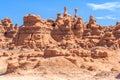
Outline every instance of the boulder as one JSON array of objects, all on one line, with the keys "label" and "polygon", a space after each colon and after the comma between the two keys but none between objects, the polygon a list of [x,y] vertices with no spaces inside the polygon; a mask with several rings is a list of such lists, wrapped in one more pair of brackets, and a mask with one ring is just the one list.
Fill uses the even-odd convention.
[{"label": "boulder", "polygon": [[13,60],[9,60],[8,63],[8,71],[13,71],[19,67],[19,63],[18,59],[11,59]]},{"label": "boulder", "polygon": [[97,49],[92,51],[91,52],[91,57],[96,58],[104,58],[108,57],[108,52],[104,50],[101,50]]},{"label": "boulder", "polygon": [[88,69],[90,71],[95,71],[97,69],[93,66],[89,66]]},{"label": "boulder", "polygon": [[44,52],[44,56],[47,57],[51,57],[60,56],[64,56],[65,54],[65,53],[61,51],[63,50],[56,48],[52,48],[54,49],[45,49]]}]

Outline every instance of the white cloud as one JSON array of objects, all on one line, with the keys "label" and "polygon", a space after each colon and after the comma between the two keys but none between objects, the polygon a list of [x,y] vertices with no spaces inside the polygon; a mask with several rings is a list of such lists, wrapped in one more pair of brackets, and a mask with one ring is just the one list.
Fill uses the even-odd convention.
[{"label": "white cloud", "polygon": [[112,20],[116,20],[118,18],[113,17],[110,15],[106,16],[100,16],[95,18],[98,19],[107,19]]},{"label": "white cloud", "polygon": [[120,2],[109,2],[101,4],[88,3],[87,5],[93,9],[94,10],[114,10],[118,8],[120,8]]}]

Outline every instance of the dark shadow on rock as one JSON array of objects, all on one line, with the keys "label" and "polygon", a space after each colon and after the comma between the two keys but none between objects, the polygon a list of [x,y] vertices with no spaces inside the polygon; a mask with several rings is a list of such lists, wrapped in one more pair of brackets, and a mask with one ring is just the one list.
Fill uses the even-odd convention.
[{"label": "dark shadow on rock", "polygon": [[120,73],[114,78],[119,79],[120,79]]}]

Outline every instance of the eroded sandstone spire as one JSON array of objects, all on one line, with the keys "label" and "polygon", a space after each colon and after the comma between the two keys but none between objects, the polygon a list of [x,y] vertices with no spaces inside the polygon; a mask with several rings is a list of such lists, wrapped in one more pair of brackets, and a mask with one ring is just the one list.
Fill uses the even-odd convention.
[{"label": "eroded sandstone spire", "polygon": [[[13,24],[11,19],[7,18],[1,20],[0,25],[0,35],[3,35],[1,36],[5,38],[0,41],[5,41],[6,38],[9,40],[8,43],[10,42],[15,44],[17,46],[22,46],[32,48],[47,48],[45,47],[51,44],[58,46],[61,45],[66,45],[68,46],[64,46],[64,48],[68,48],[69,47],[68,45],[71,45],[72,47],[76,47],[91,48],[97,46],[103,46],[105,45],[109,47],[117,45],[119,48],[120,44],[119,36],[120,37],[119,33],[120,25],[118,21],[115,26],[105,27],[98,24],[97,24],[95,19],[94,16],[90,15],[88,23],[84,23],[83,19],[82,18],[78,16],[77,10],[79,9],[75,8],[75,10],[74,8],[75,14],[73,18],[72,17],[69,13],[68,15],[67,9],[68,8],[64,7],[64,13],[63,15],[60,13],[57,14],[57,19],[55,20],[48,19],[48,20],[41,19],[39,15],[29,14],[25,15],[23,19],[23,25],[19,27],[18,26],[17,24]],[[10,39],[8,39],[9,37]]]},{"label": "eroded sandstone spire", "polygon": [[78,17],[78,8],[76,8],[74,9],[75,13],[74,17]]},{"label": "eroded sandstone spire", "polygon": [[69,13],[67,11],[67,7],[65,5],[64,8],[64,16],[65,16]]}]

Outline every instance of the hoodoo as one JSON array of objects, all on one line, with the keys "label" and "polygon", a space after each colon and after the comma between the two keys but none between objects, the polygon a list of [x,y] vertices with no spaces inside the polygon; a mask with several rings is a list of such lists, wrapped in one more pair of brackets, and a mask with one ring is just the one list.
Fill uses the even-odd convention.
[{"label": "hoodoo", "polygon": [[[73,17],[67,11],[67,7],[64,7],[64,11],[63,14],[59,13],[57,15],[57,19],[55,20],[51,19],[51,18],[47,20],[43,19],[38,15],[30,14],[25,15],[23,18],[23,24],[20,26],[16,25],[18,24],[13,24],[11,19],[7,18],[4,19],[0,21],[0,60],[1,58],[0,65],[0,74],[4,74],[7,70],[8,76],[11,72],[12,73],[19,75],[34,75],[42,77],[42,78],[40,79],[36,79],[36,80],[104,80],[117,80],[109,76],[113,76],[119,73],[120,71],[120,22],[117,22],[115,26],[102,26],[99,24],[97,24],[96,20],[93,15],[90,15],[89,20],[88,22],[84,22],[82,18],[78,16],[78,9],[76,8],[74,9],[75,13]],[[54,78],[50,78],[54,76],[56,77]],[[64,79],[61,79],[62,75]],[[47,77],[51,77],[48,79],[46,79]],[[43,78],[44,77],[46,78],[45,79],[41,79]],[[60,76],[60,78],[58,79],[57,78]],[[4,80],[5,79],[0,79],[0,80]],[[103,77],[107,77],[106,79]],[[2,62],[4,61],[5,63]]]}]

